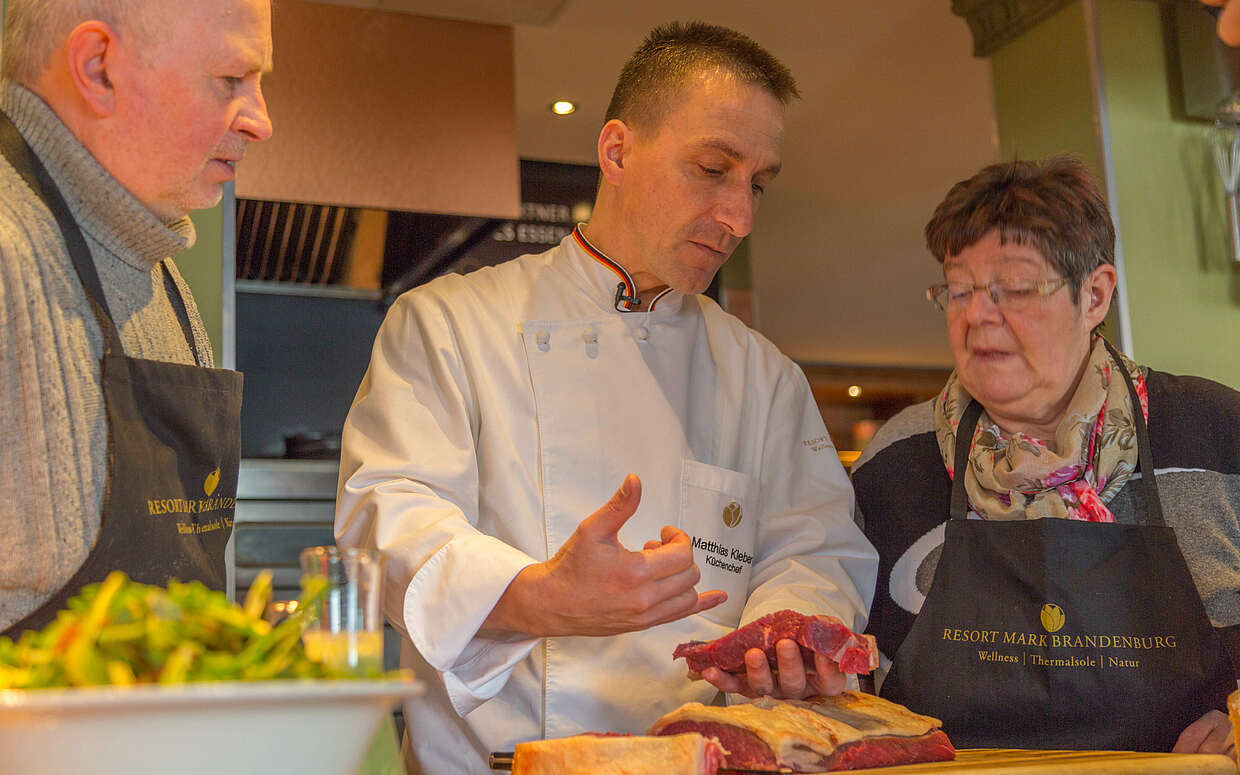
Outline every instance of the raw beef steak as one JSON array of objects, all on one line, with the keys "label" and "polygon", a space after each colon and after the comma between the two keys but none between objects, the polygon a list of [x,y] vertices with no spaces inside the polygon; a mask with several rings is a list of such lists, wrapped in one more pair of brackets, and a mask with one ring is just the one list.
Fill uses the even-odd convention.
[{"label": "raw beef steak", "polygon": [[693,641],[679,645],[674,651],[673,659],[684,657],[691,672],[699,674],[709,666],[731,673],[745,673],[744,656],[749,649],[756,648],[763,650],[773,669],[777,664],[775,645],[779,640],[790,639],[799,644],[807,671],[814,672],[814,653],[822,654],[837,663],[843,673],[868,673],[877,667],[878,652],[873,636],[854,633],[837,618],[825,615],[809,616],[790,610],[783,610],[762,617],[716,640],[709,642]]}]

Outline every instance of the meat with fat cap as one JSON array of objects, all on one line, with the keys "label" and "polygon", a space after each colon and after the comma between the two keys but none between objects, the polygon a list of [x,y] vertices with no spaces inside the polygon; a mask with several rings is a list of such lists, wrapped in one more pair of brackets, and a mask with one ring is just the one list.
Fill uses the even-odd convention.
[{"label": "meat with fat cap", "polygon": [[717,739],[728,752],[723,764],[728,769],[768,772],[824,772],[955,759],[955,750],[936,719],[914,713],[902,706],[871,695],[847,691],[838,695],[801,701],[785,701],[764,697],[744,704],[721,707],[689,703],[659,719],[650,730],[650,735],[697,733]]},{"label": "meat with fat cap", "polygon": [[840,619],[825,615],[806,615],[786,609],[759,618],[720,638],[710,642],[694,641],[681,644],[674,650],[673,659],[685,658],[690,671],[699,675],[707,668],[714,667],[726,673],[741,674],[745,672],[744,656],[750,649],[757,648],[764,652],[772,668],[777,668],[776,643],[785,639],[794,640],[800,647],[807,672],[815,672],[814,654],[820,654],[835,662],[843,673],[859,674],[872,672],[878,665],[878,651],[873,636],[854,633]]}]

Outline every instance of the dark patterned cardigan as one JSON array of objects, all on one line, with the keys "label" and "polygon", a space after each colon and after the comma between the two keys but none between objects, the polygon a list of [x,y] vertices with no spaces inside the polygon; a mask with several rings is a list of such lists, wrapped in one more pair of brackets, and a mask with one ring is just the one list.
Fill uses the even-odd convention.
[{"label": "dark patterned cardigan", "polygon": [[[1240,675],[1240,403],[1240,393],[1213,381],[1146,370],[1149,399],[1149,426],[1154,468],[1167,524],[1172,526],[1213,626],[1221,630],[1234,665]],[[904,410],[883,426],[851,469],[857,504],[857,517],[880,556],[876,591],[867,631],[876,636],[883,659],[879,680],[911,627],[916,614],[905,607],[927,594],[941,550],[943,525],[948,516],[951,485],[938,448],[932,420],[932,400]],[[1138,523],[1147,520],[1139,469],[1107,505],[1120,523]],[[902,566],[916,569],[914,573],[891,575],[896,562],[909,551],[916,553]]]}]

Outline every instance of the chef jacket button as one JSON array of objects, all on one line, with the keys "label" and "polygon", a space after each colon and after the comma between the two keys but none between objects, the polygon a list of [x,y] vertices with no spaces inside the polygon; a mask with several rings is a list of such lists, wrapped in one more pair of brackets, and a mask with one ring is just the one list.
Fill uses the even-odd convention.
[{"label": "chef jacket button", "polygon": [[592,328],[588,328],[583,331],[582,336],[583,341],[587,344],[596,344],[598,341],[598,332]]},{"label": "chef jacket button", "polygon": [[649,331],[646,327],[642,326],[638,327],[634,330],[635,337],[640,341],[647,341],[649,337]]},{"label": "chef jacket button", "polygon": [[549,345],[550,333],[546,330],[539,330],[536,334],[536,342],[539,349],[545,351],[549,350]]}]

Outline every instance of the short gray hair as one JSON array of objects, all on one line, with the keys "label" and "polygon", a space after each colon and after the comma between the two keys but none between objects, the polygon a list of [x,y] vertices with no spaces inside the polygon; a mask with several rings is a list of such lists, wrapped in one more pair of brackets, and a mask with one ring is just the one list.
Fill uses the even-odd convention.
[{"label": "short gray hair", "polygon": [[147,10],[162,0],[8,0],[3,45],[0,49],[0,76],[27,86],[35,84],[49,64],[52,54],[78,24],[90,20],[103,21],[123,33],[130,32],[140,36],[147,34]]}]

